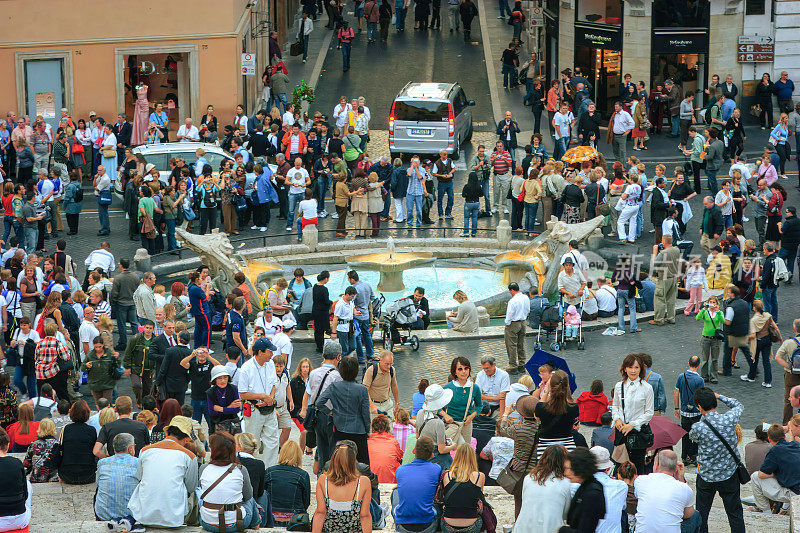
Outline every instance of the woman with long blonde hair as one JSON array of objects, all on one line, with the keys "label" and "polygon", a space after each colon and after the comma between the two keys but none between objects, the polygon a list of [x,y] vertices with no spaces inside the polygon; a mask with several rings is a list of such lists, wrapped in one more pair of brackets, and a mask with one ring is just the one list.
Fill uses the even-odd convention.
[{"label": "woman with long blonde hair", "polygon": [[328,468],[318,479],[316,487],[316,509],[313,521],[312,533],[372,533],[372,521],[369,509],[371,498],[371,488],[369,478],[360,475],[356,466],[356,445],[350,441],[340,441],[333,453]]},{"label": "woman with long blonde hair", "polygon": [[444,488],[443,509],[441,526],[444,533],[476,533],[480,531],[483,524],[479,509],[484,499],[483,488],[485,481],[484,473],[478,471],[476,453],[468,443],[464,443],[458,446],[450,470],[444,473],[441,482]]}]

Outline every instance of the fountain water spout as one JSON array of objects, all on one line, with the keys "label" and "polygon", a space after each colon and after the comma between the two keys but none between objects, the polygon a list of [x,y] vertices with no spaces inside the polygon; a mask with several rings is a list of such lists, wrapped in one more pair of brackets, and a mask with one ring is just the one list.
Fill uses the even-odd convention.
[{"label": "fountain water spout", "polygon": [[389,260],[391,261],[394,257],[395,248],[393,236],[389,236],[387,240],[387,251]]}]

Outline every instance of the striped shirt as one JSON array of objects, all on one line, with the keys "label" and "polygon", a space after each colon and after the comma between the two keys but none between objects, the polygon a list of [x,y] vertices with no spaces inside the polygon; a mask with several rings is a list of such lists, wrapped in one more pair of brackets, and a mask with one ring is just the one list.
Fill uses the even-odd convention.
[{"label": "striped shirt", "polygon": [[393,423],[393,432],[395,439],[399,442],[401,450],[405,451],[406,447],[407,438],[411,435],[415,435],[415,428],[410,424],[404,424]]},{"label": "striped shirt", "polygon": [[510,153],[504,150],[499,152],[495,151],[491,154],[490,158],[495,174],[498,175],[508,174],[512,163],[512,159]]}]

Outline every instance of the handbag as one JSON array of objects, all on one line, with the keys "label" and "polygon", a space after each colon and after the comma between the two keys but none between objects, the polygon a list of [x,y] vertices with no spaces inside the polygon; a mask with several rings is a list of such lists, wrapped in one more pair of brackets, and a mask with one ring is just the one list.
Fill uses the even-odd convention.
[{"label": "handbag", "polygon": [[762,115],[763,111],[760,105],[759,104],[755,104],[750,107],[750,114],[753,116],[758,118]]},{"label": "handbag", "polygon": [[295,513],[290,519],[286,527],[286,531],[295,531],[308,532],[312,531],[312,525],[310,517],[308,513]]},{"label": "handbag", "polygon": [[[653,445],[654,440],[654,436],[650,427],[649,422],[641,425],[639,430],[633,429],[626,435],[615,429],[614,438],[614,446],[624,445],[629,450],[635,450],[646,449]],[[621,385],[621,396],[620,396],[624,420],[625,402],[625,396],[624,381]]]},{"label": "handbag", "polygon": [[319,414],[318,409],[315,404],[317,398],[318,398],[329,375],[334,369],[329,369],[324,376],[321,382],[313,402],[309,401],[307,408],[307,413],[303,423],[304,428],[310,433],[314,433],[315,427],[319,420]]},{"label": "handbag", "polygon": [[600,185],[598,185],[597,192],[596,202],[596,206],[595,213],[604,216],[610,214],[610,206],[606,202],[600,203],[599,196]]},{"label": "handbag", "polygon": [[484,498],[481,500],[482,504],[480,514],[483,522],[482,529],[488,533],[496,533],[497,525],[498,521],[492,506]]},{"label": "handbag", "polygon": [[99,190],[98,203],[100,205],[110,205],[112,202],[112,195],[110,187],[109,189]]},{"label": "handbag", "polygon": [[778,142],[778,140],[774,137],[770,136],[768,139],[769,144],[773,146],[777,146]]},{"label": "handbag", "polygon": [[102,156],[105,158],[116,158],[117,154],[116,149],[112,148],[104,148],[102,151]]},{"label": "handbag", "polygon": [[183,209],[183,211],[184,217],[186,221],[191,221],[196,220],[197,216],[195,212],[191,207],[186,207],[186,205]]},{"label": "handbag", "polygon": [[615,210],[621,212],[625,206],[625,200],[620,196],[617,201],[617,202],[615,206]]},{"label": "handbag", "polygon": [[770,320],[768,327],[769,329],[769,335],[771,343],[777,343],[782,342],[782,336],[779,329],[776,325],[773,320]]},{"label": "handbag", "polygon": [[60,357],[57,360],[59,372],[70,371],[74,370],[75,366],[71,357],[64,359]]},{"label": "handbag", "polygon": [[142,217],[142,225],[141,232],[146,238],[151,239],[157,238],[158,234],[157,230],[153,221],[148,214],[145,213]]},{"label": "handbag", "polygon": [[520,192],[516,199],[517,199],[517,201],[521,203],[524,202],[525,194],[524,187]]},{"label": "handbag", "polygon": [[462,421],[455,421],[452,423],[446,425],[446,428],[457,426],[459,429],[463,427],[464,421],[468,415],[470,409],[473,401],[473,386],[474,382],[470,382],[470,385],[468,395],[468,399]]},{"label": "handbag", "polygon": [[532,446],[526,461],[525,466],[522,472],[518,472],[510,469],[510,465],[507,465],[500,473],[496,479],[497,483],[509,494],[514,494],[517,490],[519,484],[527,473],[532,459],[538,446],[539,438],[541,427],[536,432]]},{"label": "handbag", "polygon": [[11,347],[9,346],[5,352],[6,365],[15,367],[19,366],[19,360],[18,362],[19,354],[17,346]]},{"label": "handbag", "polygon": [[110,378],[116,381],[120,380],[124,374],[124,369],[116,364],[111,365],[108,370]]},{"label": "handbag", "polygon": [[707,419],[703,419],[703,423],[705,423],[714,434],[722,443],[737,465],[736,472],[735,472],[738,479],[739,483],[743,485],[750,481],[750,476],[745,466],[737,455],[733,451],[729,443],[725,440],[714,426],[710,424]]},{"label": "handbag", "polygon": [[228,420],[223,420],[215,424],[215,432],[226,432],[232,435],[235,435],[242,432],[240,423],[238,419],[226,419]]},{"label": "handbag", "polygon": [[297,56],[302,54],[302,46],[299,40],[297,41],[296,41],[290,45],[290,55],[293,56]]}]

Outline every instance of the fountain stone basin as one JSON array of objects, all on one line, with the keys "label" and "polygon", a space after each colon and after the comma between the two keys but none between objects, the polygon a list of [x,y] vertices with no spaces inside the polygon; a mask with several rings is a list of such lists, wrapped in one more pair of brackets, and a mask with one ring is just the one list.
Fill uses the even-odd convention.
[{"label": "fountain stone basin", "polygon": [[497,255],[494,259],[498,269],[503,271],[503,284],[507,284],[511,282],[517,282],[523,278],[528,272],[535,271],[538,276],[543,276],[546,269],[545,260],[540,254],[534,253],[526,255],[518,251],[509,251]]},{"label": "fountain stone basin", "polygon": [[437,258],[432,254],[425,252],[396,252],[392,251],[351,256],[344,258],[350,268],[380,272],[380,279],[377,287],[378,291],[393,292],[398,292],[405,289],[403,281],[403,271],[412,268],[434,264]]}]

